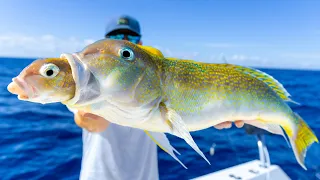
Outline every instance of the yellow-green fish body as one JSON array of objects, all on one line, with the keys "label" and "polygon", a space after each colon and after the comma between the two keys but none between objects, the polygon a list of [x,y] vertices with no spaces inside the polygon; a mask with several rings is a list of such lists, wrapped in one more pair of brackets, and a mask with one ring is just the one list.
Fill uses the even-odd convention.
[{"label": "yellow-green fish body", "polygon": [[290,95],[279,82],[263,72],[253,69],[235,65],[227,64],[213,64],[201,63],[189,60],[169,59],[162,59],[157,62],[163,71],[162,78],[163,101],[162,105],[178,114],[185,124],[189,131],[195,131],[204,129],[226,121],[244,120],[249,124],[262,128],[276,134],[284,136],[281,127],[283,128],[288,136],[298,162],[306,169],[304,165],[304,157],[306,153],[306,148],[314,142],[318,142],[318,140],[312,131],[299,115],[292,111],[287,102],[294,102],[289,97]]},{"label": "yellow-green fish body", "polygon": [[[207,64],[190,61],[178,60],[163,60],[166,71],[163,76],[163,96],[166,106],[175,110],[187,122],[194,125],[189,127],[191,131],[200,130],[225,121],[232,121],[241,119],[250,120],[256,120],[260,117],[265,116],[280,116],[283,122],[285,123],[283,116],[289,119],[293,116],[290,108],[277,93],[264,82],[256,78],[252,75],[243,73],[244,67],[227,64]],[[273,121],[279,124],[281,121],[274,119]]]}]

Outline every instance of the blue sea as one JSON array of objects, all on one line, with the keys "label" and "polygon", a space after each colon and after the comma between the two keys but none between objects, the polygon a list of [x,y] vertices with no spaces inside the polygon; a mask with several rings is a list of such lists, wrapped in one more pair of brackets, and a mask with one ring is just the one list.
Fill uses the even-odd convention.
[{"label": "blue sea", "polygon": [[[19,101],[16,96],[9,93],[6,88],[13,78],[26,66],[35,59],[22,59],[0,58],[0,175],[0,180],[34,180],[43,179],[47,180],[54,179],[75,180],[79,178],[82,149],[81,129],[74,124],[72,113],[68,111],[66,107],[61,104],[44,105]],[[240,129],[233,127],[227,130],[218,130],[211,128],[191,134],[212,165],[208,165],[205,161],[182,140],[169,135],[172,144],[181,153],[179,157],[189,169],[185,169],[168,155],[159,148],[159,167],[160,179],[189,179],[259,158],[255,136],[246,134],[243,128]],[[292,105],[293,109],[303,117],[320,139],[320,71],[265,69],[261,69],[280,81],[293,97],[295,101],[300,102],[302,106]],[[314,144],[308,149],[306,160],[307,171],[301,168],[294,157],[293,151],[287,145],[283,137],[274,135],[267,135],[266,140],[272,164],[278,164],[293,180],[311,180],[320,178],[320,144]],[[210,156],[210,148],[213,143],[216,144],[214,156]]]}]

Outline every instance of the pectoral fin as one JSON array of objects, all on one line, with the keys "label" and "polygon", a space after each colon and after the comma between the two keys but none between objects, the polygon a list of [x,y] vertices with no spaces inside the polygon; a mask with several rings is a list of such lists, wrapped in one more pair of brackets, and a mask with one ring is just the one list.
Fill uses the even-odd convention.
[{"label": "pectoral fin", "polygon": [[176,113],[176,111],[170,108],[167,108],[165,104],[161,102],[160,107],[161,113],[163,114],[165,119],[167,120],[166,122],[169,126],[171,130],[171,134],[175,135],[183,139],[203,158],[211,165],[210,163],[203,153],[199,148],[195,142],[190,134],[188,129],[186,125],[183,121],[180,115]]},{"label": "pectoral fin", "polygon": [[175,152],[180,155],[180,153],[173,147],[171,145],[169,141],[164,133],[152,132],[144,130],[147,135],[164,151],[170,155],[177,161],[185,168],[187,169],[187,167],[178,159],[174,153]]}]

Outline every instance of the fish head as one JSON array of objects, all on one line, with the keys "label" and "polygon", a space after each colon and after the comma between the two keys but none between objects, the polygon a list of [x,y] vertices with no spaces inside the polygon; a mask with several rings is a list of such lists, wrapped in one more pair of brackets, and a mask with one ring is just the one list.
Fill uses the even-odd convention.
[{"label": "fish head", "polygon": [[11,83],[7,87],[8,91],[14,94],[18,95],[18,99],[26,101],[34,102],[44,104],[49,103],[62,102],[72,98],[75,92],[75,84],[72,75],[71,69],[69,64],[67,60],[62,58],[47,58],[45,59],[38,59],[34,61],[22,70],[19,75],[13,78]]},{"label": "fish head", "polygon": [[123,40],[103,39],[92,44],[83,49],[82,51],[69,57],[73,58],[75,57],[81,61],[99,81],[100,88],[103,92],[103,94],[117,101],[125,102],[140,101],[149,101],[153,92],[159,91],[159,78],[156,72],[157,66],[152,62],[157,57],[151,53],[150,48],[147,50],[136,44]]}]

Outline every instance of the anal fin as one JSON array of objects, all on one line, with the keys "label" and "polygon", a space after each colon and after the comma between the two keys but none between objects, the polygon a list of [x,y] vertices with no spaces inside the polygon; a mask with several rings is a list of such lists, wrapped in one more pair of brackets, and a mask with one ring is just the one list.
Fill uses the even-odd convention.
[{"label": "anal fin", "polygon": [[283,136],[289,147],[291,147],[289,142],[282,129],[280,125],[274,124],[268,124],[264,122],[258,120],[254,120],[252,121],[245,121],[245,123],[256,127],[262,129],[263,129],[271,133]]},{"label": "anal fin", "polygon": [[173,147],[171,145],[168,139],[164,133],[155,132],[151,132],[146,130],[144,130],[147,135],[164,151],[170,155],[184,167],[184,168],[188,169],[176,156],[174,153],[175,152],[180,155],[180,153]]},{"label": "anal fin", "polygon": [[171,134],[172,134],[181,138],[185,140],[187,144],[191,146],[199,155],[207,161],[207,163],[211,165],[209,161],[205,156],[201,150],[199,148],[193,139],[186,125],[183,121],[180,115],[176,113],[176,111],[170,108],[167,108],[164,103],[161,103],[160,105],[160,109],[165,117],[166,121],[171,130]]}]

